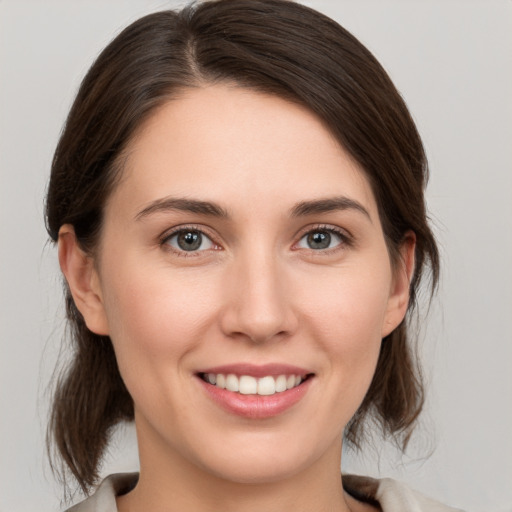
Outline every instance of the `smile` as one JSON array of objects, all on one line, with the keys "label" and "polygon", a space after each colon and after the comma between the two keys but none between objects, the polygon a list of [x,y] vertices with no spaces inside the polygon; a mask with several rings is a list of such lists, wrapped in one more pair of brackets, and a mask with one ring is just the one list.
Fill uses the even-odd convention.
[{"label": "smile", "polygon": [[307,375],[287,375],[283,374],[278,376],[267,375],[259,378],[248,375],[241,375],[217,373],[203,373],[199,375],[204,381],[218,388],[245,395],[253,395],[268,396],[283,392],[294,388],[300,385],[307,377]]},{"label": "smile", "polygon": [[315,379],[315,374],[304,368],[288,364],[274,363],[259,365],[248,363],[237,363],[200,369],[195,375],[206,396],[223,409],[229,413],[252,420],[259,420],[268,419],[282,414],[298,405],[308,393]]}]

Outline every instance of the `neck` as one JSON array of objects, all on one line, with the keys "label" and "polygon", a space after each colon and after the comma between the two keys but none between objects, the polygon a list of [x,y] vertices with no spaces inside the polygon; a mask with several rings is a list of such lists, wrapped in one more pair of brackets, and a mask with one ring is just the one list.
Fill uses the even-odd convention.
[{"label": "neck", "polygon": [[341,440],[327,450],[322,458],[295,473],[270,479],[266,481],[246,482],[234,481],[213,473],[192,463],[186,458],[175,452],[171,454],[162,446],[158,447],[155,443],[139,444],[140,458],[140,477],[136,488],[126,495],[118,498],[119,512],[142,512],[148,510],[155,512],[210,512],[217,509],[226,512],[280,512],[287,509],[296,512],[330,511],[349,512],[354,509],[354,501],[343,492],[340,473],[341,455]]}]

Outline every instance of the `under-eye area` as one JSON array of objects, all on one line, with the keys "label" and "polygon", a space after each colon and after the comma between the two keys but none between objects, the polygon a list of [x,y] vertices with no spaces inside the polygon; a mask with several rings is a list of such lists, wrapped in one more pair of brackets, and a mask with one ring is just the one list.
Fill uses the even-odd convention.
[{"label": "under-eye area", "polygon": [[241,375],[217,373],[199,373],[199,378],[213,386],[233,392],[245,395],[258,395],[267,396],[281,393],[299,386],[307,380],[313,377],[313,374],[296,375],[294,374],[283,374],[276,376],[271,375],[260,377],[256,377],[248,375]]}]

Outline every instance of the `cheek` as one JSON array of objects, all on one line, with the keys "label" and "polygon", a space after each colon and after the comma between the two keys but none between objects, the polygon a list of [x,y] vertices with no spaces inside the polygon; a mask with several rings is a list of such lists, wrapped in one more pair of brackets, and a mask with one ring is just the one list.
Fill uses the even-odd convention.
[{"label": "cheek", "polygon": [[[382,327],[385,320],[388,302],[391,279],[390,273],[381,263],[380,267],[371,273],[362,272],[355,268],[333,269],[310,278],[310,286],[302,287],[302,295],[301,299],[303,314],[330,339],[341,336],[344,341],[353,347],[356,352],[363,350],[364,340],[370,341],[376,339],[380,342]],[[301,293],[298,287],[295,293]]]},{"label": "cheek", "polygon": [[361,394],[365,394],[373,376],[380,351],[383,308],[380,301],[371,302],[373,297],[365,296],[366,301],[364,306],[351,300],[339,305],[345,307],[332,312],[333,324],[326,342],[326,352],[330,353],[331,365],[340,373],[340,377],[343,381],[341,388],[345,390],[354,389],[354,397],[357,401],[362,400]]},{"label": "cheek", "polygon": [[137,376],[146,380],[158,377],[158,372],[166,374],[166,378],[170,378],[183,368],[179,363],[184,357],[204,340],[215,316],[215,306],[218,292],[212,278],[207,279],[203,276],[174,272],[169,269],[146,271],[128,272],[127,263],[124,270],[120,269],[117,275],[132,276],[128,282],[113,275],[106,285],[105,303],[111,338],[113,342],[121,372],[127,381],[131,378],[130,373],[136,372]]},{"label": "cheek", "polygon": [[311,293],[302,296],[304,324],[310,329],[309,336],[315,340],[320,349],[328,358],[328,365],[338,383],[339,389],[353,390],[353,393],[347,393],[347,399],[350,395],[356,402],[362,399],[373,377],[380,350],[382,329],[386,316],[391,278],[385,266],[378,271],[368,274],[358,272],[355,268],[332,272],[330,276],[326,276],[325,286],[319,286],[322,282],[316,279],[316,287],[310,287]]}]

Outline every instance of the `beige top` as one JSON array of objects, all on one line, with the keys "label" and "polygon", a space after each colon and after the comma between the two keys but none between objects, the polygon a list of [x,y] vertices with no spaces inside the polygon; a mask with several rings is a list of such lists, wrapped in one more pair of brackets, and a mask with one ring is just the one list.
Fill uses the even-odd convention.
[{"label": "beige top", "polygon": [[[350,475],[344,475],[343,482],[345,490],[358,500],[379,506],[383,512],[462,512],[461,510],[446,506],[428,498],[399,481],[387,478],[378,480],[373,478]],[[69,509],[67,512],[117,512],[116,496],[129,492],[136,485],[138,478],[138,473],[123,473],[109,476],[103,481],[94,494],[85,500]]]}]

